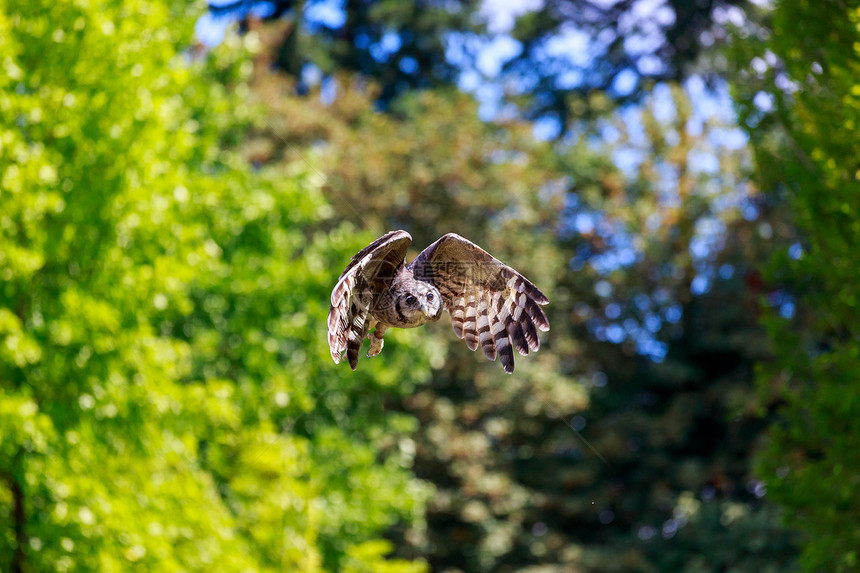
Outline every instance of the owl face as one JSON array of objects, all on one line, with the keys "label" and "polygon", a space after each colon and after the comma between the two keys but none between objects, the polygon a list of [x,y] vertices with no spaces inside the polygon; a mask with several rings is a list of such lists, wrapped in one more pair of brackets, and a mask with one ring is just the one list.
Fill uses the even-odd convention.
[{"label": "owl face", "polygon": [[407,323],[417,325],[436,320],[440,317],[442,310],[442,298],[438,289],[431,284],[418,281],[411,281],[409,287],[396,294],[395,306]]}]

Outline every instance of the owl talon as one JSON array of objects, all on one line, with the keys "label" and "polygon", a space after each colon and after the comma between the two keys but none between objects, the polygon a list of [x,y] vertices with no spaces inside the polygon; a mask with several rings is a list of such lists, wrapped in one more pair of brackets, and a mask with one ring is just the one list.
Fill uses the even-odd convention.
[{"label": "owl talon", "polygon": [[368,358],[375,356],[379,354],[383,348],[384,344],[383,338],[372,335],[369,337],[371,341],[370,349],[367,354]]}]

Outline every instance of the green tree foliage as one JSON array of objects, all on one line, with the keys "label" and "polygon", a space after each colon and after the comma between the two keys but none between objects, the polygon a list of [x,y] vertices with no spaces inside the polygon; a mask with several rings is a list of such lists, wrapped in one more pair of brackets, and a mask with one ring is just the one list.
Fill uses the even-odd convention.
[{"label": "green tree foliage", "polygon": [[[835,554],[845,570],[854,568],[852,462],[853,402],[846,397],[855,349],[850,283],[855,236],[852,143],[857,14],[837,4],[801,23],[777,9],[783,28],[815,35],[836,15],[849,16],[801,54],[784,34],[772,38],[791,75],[765,75],[790,138],[776,138],[758,107],[745,109],[766,189],[782,183],[807,234],[805,254],[780,276],[811,310],[796,314],[806,329],[797,337],[771,319],[779,356],[756,397],[752,387],[753,363],[770,354],[758,320],[762,295],[775,307],[790,299],[761,280],[758,266],[793,234],[776,202],[745,189],[745,150],[718,143],[730,126],[700,120],[683,89],[664,85],[637,109],[616,112],[610,94],[594,92],[575,100],[603,120],[578,124],[565,141],[535,141],[530,123],[515,119],[482,122],[474,99],[447,89],[409,91],[452,81],[455,72],[443,62],[442,32],[471,27],[477,5],[444,4],[413,13],[405,3],[346,3],[352,33],[320,47],[333,57],[321,68],[337,76],[328,93],[297,97],[294,83],[271,69],[283,56],[283,23],[231,39],[202,62],[184,55],[191,27],[181,2],[16,3],[0,0],[0,440],[0,570],[218,570],[387,572],[453,571],[790,571],[796,548],[770,501],[772,494],[827,537],[808,546],[808,565],[821,570]],[[549,294],[552,329],[540,353],[518,360],[517,375],[507,376],[454,338],[445,322],[413,331],[393,331],[381,357],[361,360],[356,373],[331,363],[324,337],[329,291],[345,261],[372,238],[392,228],[407,228],[419,249],[445,232],[458,231],[522,271]],[[749,461],[774,402],[787,386],[787,408],[757,477]],[[544,19],[559,3],[546,2],[537,28],[517,30],[538,45],[565,21]],[[442,75],[402,77],[419,55]],[[394,29],[402,45],[380,61],[377,51]],[[774,160],[790,152],[800,158],[786,167]],[[785,76],[810,85],[797,95]],[[812,62],[818,44],[834,52]],[[373,110],[379,99],[390,103],[386,115]]]},{"label": "green tree foliage", "polygon": [[336,74],[347,71],[361,74],[379,84],[378,102],[386,105],[397,96],[413,90],[455,84],[459,71],[456,65],[446,59],[447,36],[451,31],[478,32],[484,27],[476,16],[482,3],[474,0],[460,0],[448,3],[439,3],[416,0],[350,0],[342,4],[342,21],[335,24],[313,18],[314,2],[295,2],[292,20],[278,40],[276,63],[283,70],[298,78],[305,64],[311,63],[325,74]]},{"label": "green tree foliage", "polygon": [[786,508],[791,524],[806,533],[802,563],[808,571],[860,571],[860,462],[855,445],[860,431],[860,395],[857,382],[860,351],[857,274],[860,237],[860,174],[857,163],[858,126],[860,122],[860,6],[855,2],[778,2],[773,12],[768,42],[739,41],[738,53],[745,68],[735,85],[740,109],[754,142],[761,187],[787,202],[801,237],[794,247],[773,259],[769,279],[787,300],[797,299],[798,312],[790,320],[774,313],[766,320],[778,357],[761,369],[762,388],[779,388],[785,401],[780,421],[771,428],[769,446],[761,456],[761,473],[767,477],[768,493]]},{"label": "green tree foliage", "polygon": [[[430,2],[396,0],[346,1],[335,7],[328,3],[329,18],[319,18],[321,1],[277,2],[292,6],[277,42],[276,66],[297,78],[309,63],[325,74],[336,75],[346,71],[377,83],[376,103],[386,107],[398,96],[414,90],[456,85],[466,70],[471,85],[477,76],[493,82],[498,78],[481,63],[483,49],[501,39],[503,55],[498,51],[488,58],[501,57],[503,90],[532,117],[551,116],[563,124],[598,111],[588,105],[587,94],[595,90],[622,102],[638,101],[656,82],[681,81],[696,73],[716,84],[725,67],[725,58],[714,57],[727,36],[727,28],[759,12],[749,0],[672,0],[652,5],[640,0],[554,0],[520,3],[465,0]],[[251,16],[242,23],[242,29],[257,28]],[[244,16],[247,4],[239,2],[235,14]]]},{"label": "green tree foliage", "polygon": [[226,52],[206,65],[190,64],[180,50],[190,39],[190,19],[163,2],[0,2],[0,314],[0,569],[7,571],[246,571],[323,570],[413,572],[425,570],[423,564],[385,558],[392,546],[378,537],[387,526],[420,520],[427,489],[409,473],[413,453],[406,438],[416,425],[410,416],[381,409],[428,375],[426,354],[411,332],[392,337],[390,361],[374,361],[353,377],[330,363],[324,336],[328,292],[343,261],[370,239],[335,221],[315,174],[298,165],[280,165],[255,171],[226,147],[256,114],[244,101],[242,53]]},{"label": "green tree foliage", "polygon": [[[568,118],[577,118],[590,110],[580,97],[593,89],[610,94],[618,101],[637,100],[648,93],[655,82],[679,82],[696,73],[716,81],[723,67],[712,57],[718,52],[713,48],[726,40],[728,24],[743,20],[750,3],[746,0],[707,0],[703,1],[671,0],[652,6],[637,0],[606,2],[590,0],[551,0],[539,3],[535,10],[525,10],[518,17],[510,34],[522,44],[522,51],[505,64],[504,75],[518,79],[529,86],[530,111],[534,114],[552,113],[565,123]],[[587,51],[589,58],[580,57],[581,51]]]}]

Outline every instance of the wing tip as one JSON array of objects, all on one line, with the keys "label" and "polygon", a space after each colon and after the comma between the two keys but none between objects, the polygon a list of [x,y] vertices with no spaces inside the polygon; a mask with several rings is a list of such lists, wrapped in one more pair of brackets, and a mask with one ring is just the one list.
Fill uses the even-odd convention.
[{"label": "wing tip", "polygon": [[397,230],[389,231],[373,242],[376,243],[381,243],[386,240],[390,240],[396,238],[407,239],[412,243],[412,237],[407,231],[400,229]]},{"label": "wing tip", "polygon": [[534,301],[536,303],[540,305],[546,305],[550,302],[547,296],[536,286],[533,283],[529,282],[528,283],[531,288],[529,293]]},{"label": "wing tip", "polygon": [[501,362],[505,372],[511,374],[515,368],[515,362],[513,350],[509,340],[508,341],[506,336],[503,340],[507,340],[508,344],[497,345],[497,351]]},{"label": "wing tip", "polygon": [[456,233],[450,232],[448,232],[438,239],[437,242],[442,242],[440,241],[454,239],[468,241],[468,240],[461,236]]}]

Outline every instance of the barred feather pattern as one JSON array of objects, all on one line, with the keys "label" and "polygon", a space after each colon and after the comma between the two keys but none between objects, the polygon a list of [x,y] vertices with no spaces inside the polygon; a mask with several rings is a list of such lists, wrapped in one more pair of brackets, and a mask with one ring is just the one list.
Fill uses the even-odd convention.
[{"label": "barred feather pattern", "polygon": [[381,237],[357,253],[341,275],[331,295],[331,306],[328,318],[328,341],[332,358],[335,363],[340,363],[344,352],[353,371],[357,367],[358,354],[364,339],[376,323],[370,313],[373,303],[392,276],[394,271],[403,263],[411,238],[405,231],[394,231]]},{"label": "barred feather pattern", "polygon": [[425,250],[411,265],[416,277],[432,280],[439,290],[451,317],[454,334],[465,341],[468,348],[474,351],[480,346],[488,360],[499,358],[506,372],[513,373],[515,366],[513,349],[523,356],[540,349],[539,331],[549,331],[549,321],[541,306],[549,303],[545,295],[522,275],[465,239],[453,234],[448,234]]},{"label": "barred feather pattern", "polygon": [[340,363],[345,352],[350,366],[355,370],[362,341],[373,327],[412,327],[438,319],[439,306],[437,301],[432,317],[423,307],[424,315],[404,319],[399,301],[393,306],[392,292],[408,293],[426,291],[426,283],[432,283],[439,291],[444,307],[450,314],[454,333],[474,352],[480,346],[488,360],[499,359],[507,373],[514,372],[514,349],[523,356],[540,349],[539,331],[549,331],[549,321],[541,306],[549,303],[546,296],[522,275],[473,243],[453,233],[446,234],[427,248],[407,266],[404,259],[412,237],[404,231],[394,231],[381,237],[357,253],[341,275],[332,293],[328,324],[328,337],[331,355],[335,363]]},{"label": "barred feather pattern", "polygon": [[490,360],[495,361],[497,354],[491,331],[491,321],[495,318],[495,314],[491,307],[492,301],[492,297],[486,292],[482,292],[479,300],[477,312],[477,322],[476,322],[478,337],[481,347],[486,357]]},{"label": "barred feather pattern", "polygon": [[331,355],[335,363],[340,363],[344,350],[352,370],[356,368],[359,350],[371,326],[371,321],[368,316],[373,298],[372,294],[366,287],[362,289],[351,288],[347,291],[348,295],[338,299],[338,307],[332,307],[328,319],[329,343]]},{"label": "barred feather pattern", "polygon": [[480,346],[488,360],[494,360],[499,357],[506,372],[511,373],[515,367],[513,349],[523,356],[540,349],[539,331],[549,331],[549,321],[540,305],[548,302],[536,288],[520,275],[512,271],[506,283],[504,292],[481,288],[467,294],[454,293],[439,289],[444,298],[451,300],[452,329],[457,337],[463,339],[469,349],[474,351]]}]

